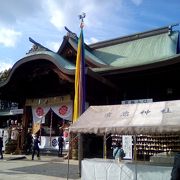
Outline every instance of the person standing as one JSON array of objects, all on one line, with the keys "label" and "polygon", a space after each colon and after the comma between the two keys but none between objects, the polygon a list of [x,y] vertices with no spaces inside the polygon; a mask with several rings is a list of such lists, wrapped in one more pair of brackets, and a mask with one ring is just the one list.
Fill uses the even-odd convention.
[{"label": "person standing", "polygon": [[64,142],[64,140],[61,134],[58,138],[58,144],[59,148],[58,152],[58,156],[62,157],[63,148]]},{"label": "person standing", "polygon": [[30,154],[32,150],[33,136],[32,138],[31,130],[28,129],[28,132],[26,138],[25,145],[26,151],[26,155]]},{"label": "person standing", "polygon": [[3,153],[2,149],[3,145],[3,139],[4,138],[0,137],[0,152],[1,158],[0,159],[3,159]]},{"label": "person standing", "polygon": [[39,147],[40,139],[39,141],[38,137],[36,133],[34,140],[33,141],[33,145],[32,156],[32,160],[34,160],[34,156],[37,151],[37,158],[40,159],[40,151]]},{"label": "person standing", "polygon": [[119,162],[125,157],[125,154],[123,149],[122,148],[121,144],[119,143],[117,143],[115,149],[113,151],[113,156],[115,159],[116,160]]}]

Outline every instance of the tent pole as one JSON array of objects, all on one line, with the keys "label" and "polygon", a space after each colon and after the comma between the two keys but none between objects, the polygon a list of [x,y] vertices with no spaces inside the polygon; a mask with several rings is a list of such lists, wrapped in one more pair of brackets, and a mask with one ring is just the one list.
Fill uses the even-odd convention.
[{"label": "tent pole", "polygon": [[83,137],[81,133],[78,133],[78,154],[79,168],[79,177],[81,177],[81,162],[83,158],[83,142],[82,144],[83,140]]},{"label": "tent pole", "polygon": [[103,139],[103,158],[106,159],[107,159],[107,155],[106,142],[106,134],[105,132]]},{"label": "tent pole", "polygon": [[69,167],[70,161],[69,163],[70,159],[70,155],[71,141],[71,135],[69,131],[69,145],[67,157],[68,158],[67,167],[67,180],[69,180]]}]

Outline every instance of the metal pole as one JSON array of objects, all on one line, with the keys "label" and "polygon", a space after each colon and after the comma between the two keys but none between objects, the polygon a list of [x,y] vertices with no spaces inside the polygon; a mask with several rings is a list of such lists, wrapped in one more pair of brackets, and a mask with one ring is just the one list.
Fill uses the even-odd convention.
[{"label": "metal pole", "polygon": [[81,177],[81,162],[83,158],[83,149],[82,138],[83,138],[81,133],[78,133],[78,153],[79,167],[79,177]]},{"label": "metal pole", "polygon": [[72,142],[76,139],[74,138],[77,138],[77,136],[76,136],[72,138],[71,139],[71,134],[69,132],[69,143],[68,156],[67,154],[68,158],[68,169],[67,176],[67,180],[69,179],[69,166],[70,154],[70,150]]},{"label": "metal pole", "polygon": [[103,155],[104,159],[107,159],[107,155],[106,142],[106,133],[104,134],[103,143]]},{"label": "metal pole", "polygon": [[67,176],[67,180],[69,180],[69,165],[70,153],[70,149],[71,145],[70,147],[71,142],[70,144],[71,140],[71,136],[69,132],[69,142],[68,155],[67,154],[68,158],[68,162],[67,167],[68,165]]}]

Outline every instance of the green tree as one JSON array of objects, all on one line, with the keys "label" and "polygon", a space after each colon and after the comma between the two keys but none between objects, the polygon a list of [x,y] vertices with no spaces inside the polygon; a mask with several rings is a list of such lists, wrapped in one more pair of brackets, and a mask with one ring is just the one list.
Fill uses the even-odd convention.
[{"label": "green tree", "polygon": [[0,83],[4,82],[7,78],[10,72],[11,68],[5,70],[1,72],[0,73]]}]

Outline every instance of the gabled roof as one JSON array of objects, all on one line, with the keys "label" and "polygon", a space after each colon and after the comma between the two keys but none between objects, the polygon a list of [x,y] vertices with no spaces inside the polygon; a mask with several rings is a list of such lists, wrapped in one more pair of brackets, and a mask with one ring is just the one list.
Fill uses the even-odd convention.
[{"label": "gabled roof", "polygon": [[31,60],[34,59],[38,59],[42,58],[50,60],[64,73],[67,74],[74,75],[75,65],[56,53],[51,51],[35,51],[35,52],[28,54],[20,61],[23,63],[23,59],[26,63],[28,58]]},{"label": "gabled roof", "polygon": [[33,61],[35,64],[35,61],[40,59],[47,60],[51,62],[57,66],[64,74],[74,75],[75,65],[67,61],[62,57],[51,51],[48,51],[45,50],[41,51],[36,51],[32,53],[26,55],[26,56],[15,63],[11,70],[7,80],[4,83],[0,84],[0,86],[2,86],[7,82],[8,82],[11,77],[16,70],[17,69],[28,62]]},{"label": "gabled roof", "polygon": [[[61,79],[66,80],[72,83],[73,81],[74,83],[75,65],[75,64],[64,58],[60,55],[52,51],[45,49],[38,49],[34,51],[31,51],[23,58],[16,62],[12,68],[8,77],[5,82],[0,83],[0,88],[8,84],[17,71],[22,71],[19,69],[23,69],[25,73],[32,73],[32,71],[36,71],[36,69],[42,68],[41,72],[42,71],[46,71],[47,70],[47,66],[55,72]],[[86,71],[87,75],[111,87],[116,88],[116,86],[104,78],[97,74],[91,70],[87,68]],[[42,67],[46,67],[46,70]],[[38,63],[40,62],[41,60],[41,63]],[[51,68],[50,66],[51,63]],[[48,65],[47,63],[48,61]],[[32,66],[33,64],[33,68]]]},{"label": "gabled roof", "polygon": [[[85,50],[85,59],[91,63],[97,66],[98,67],[106,67],[109,65],[105,62],[104,62],[102,58],[101,59],[97,56],[92,53],[90,53],[92,52],[86,49]],[[73,40],[75,39],[69,38],[69,42],[73,48],[77,51],[78,46],[77,41]]]},{"label": "gabled roof", "polygon": [[[141,70],[141,69],[145,69],[148,67],[154,67],[160,65],[165,66],[164,62],[171,63],[175,63],[180,62],[179,46],[179,32],[172,30],[172,27],[165,27],[145,32],[123,37],[101,42],[95,44],[89,45],[85,45],[85,54],[86,64],[91,70],[90,74],[94,73],[93,76],[100,76],[96,73],[102,73],[107,74],[111,71],[125,72],[124,70],[127,72],[134,68]],[[68,76],[74,76],[75,66],[75,60],[66,59],[62,56],[63,48],[72,48],[74,49],[73,53],[77,52],[77,38],[72,38],[75,36],[66,36],[60,48],[57,53],[51,51],[40,44],[31,39],[29,40],[39,47],[38,51],[33,51],[28,54],[23,58],[16,63],[13,67],[9,77],[6,82],[2,83],[0,86],[5,85],[11,77],[13,73],[18,68],[22,65],[30,61],[43,60],[48,61],[55,65],[60,71],[60,76],[65,77],[65,79],[70,80]],[[71,46],[65,46],[66,44]],[[74,53],[74,57],[77,55]]]},{"label": "gabled roof", "polygon": [[168,57],[170,57],[176,54],[177,52],[178,37],[178,33],[176,32],[172,32],[170,36],[168,33],[166,33],[162,34],[132,41],[130,41],[115,45],[97,49],[93,51],[93,54],[97,57],[104,60],[105,62],[111,66],[123,68],[126,67],[139,66],[137,65],[150,64],[156,62],[158,62]]},{"label": "gabled roof", "polygon": [[[108,71],[112,69],[124,69],[136,67],[141,66],[145,66],[162,62],[172,60],[173,57],[177,58],[179,51],[179,31],[173,31],[171,26],[169,27],[165,27],[145,32],[132,35],[114,39],[96,43],[96,44],[89,45],[89,48],[85,50],[86,58],[90,59],[93,64],[100,65],[96,68],[92,69],[97,72],[100,71]],[[71,36],[68,41],[72,46],[77,51],[77,42]]]}]

